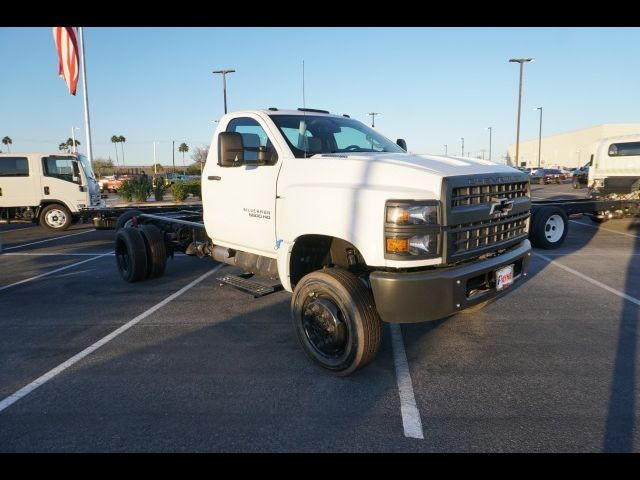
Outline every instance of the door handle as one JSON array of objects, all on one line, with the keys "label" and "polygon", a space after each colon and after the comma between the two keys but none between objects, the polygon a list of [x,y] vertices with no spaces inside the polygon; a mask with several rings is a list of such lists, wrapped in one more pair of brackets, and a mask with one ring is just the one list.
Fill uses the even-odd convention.
[{"label": "door handle", "polygon": [[44,186],[44,193],[45,195],[49,195],[50,193],[49,187],[48,186]]},{"label": "door handle", "polygon": [[221,180],[221,177],[219,176],[208,176],[208,180],[212,180],[219,181]]}]

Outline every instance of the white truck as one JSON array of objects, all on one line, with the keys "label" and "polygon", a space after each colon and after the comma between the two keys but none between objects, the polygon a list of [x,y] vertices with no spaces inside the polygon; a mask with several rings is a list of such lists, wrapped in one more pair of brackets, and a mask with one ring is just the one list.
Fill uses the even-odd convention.
[{"label": "white truck", "polygon": [[374,359],[381,341],[381,322],[420,322],[441,318],[482,305],[502,294],[526,275],[531,248],[528,238],[530,203],[528,175],[515,169],[487,161],[408,154],[404,140],[393,142],[357,120],[320,110],[302,109],[285,111],[272,108],[228,113],[218,122],[202,177],[203,211],[161,215],[129,211],[119,217],[115,241],[116,262],[123,279],[132,282],[163,275],[167,257],[177,250],[238,266],[244,275],[224,275],[219,280],[259,296],[275,289],[264,280],[276,279],[286,291],[292,292],[291,313],[296,334],[306,354],[315,362],[336,375],[347,375]]},{"label": "white truck", "polygon": [[39,220],[40,224],[51,230],[64,230],[77,218],[83,209],[96,208],[102,206],[99,188],[90,164],[85,156],[80,154],[16,153],[1,153],[0,158],[0,219],[13,220]]},{"label": "white truck", "polygon": [[640,200],[640,134],[605,138],[593,144],[591,148],[587,183],[592,197],[611,199]]}]

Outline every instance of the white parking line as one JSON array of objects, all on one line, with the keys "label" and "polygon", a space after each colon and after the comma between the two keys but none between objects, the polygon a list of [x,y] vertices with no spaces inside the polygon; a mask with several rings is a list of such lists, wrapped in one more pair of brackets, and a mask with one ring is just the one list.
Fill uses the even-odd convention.
[{"label": "white parking line", "polygon": [[423,439],[423,429],[419,411],[417,407],[408,364],[400,327],[398,324],[390,324],[392,339],[392,344],[401,408],[401,412],[405,437]]},{"label": "white parking line", "polygon": [[85,263],[90,262],[95,260],[113,254],[111,253],[107,253],[98,255],[91,258],[62,267],[48,272],[16,282],[2,287],[0,287],[0,291],[7,289],[14,286],[22,284],[53,274]]},{"label": "white parking line", "polygon": [[10,250],[19,248],[32,245],[43,243],[60,239],[74,236],[84,234],[95,231],[95,229],[91,229],[89,230],[77,233],[61,236],[56,237],[43,240],[24,244],[10,247],[6,248],[3,249],[5,250]]},{"label": "white parking line", "polygon": [[109,334],[35,380],[19,390],[4,399],[0,403],[0,412],[4,410],[56,376],[107,343],[134,326],[142,320],[152,314],[202,281],[220,269],[225,264],[220,264],[213,269],[199,277],[184,287],[163,300]]},{"label": "white parking line", "polygon": [[621,232],[603,227],[602,226],[592,225],[575,220],[571,220],[569,221],[586,227],[588,227],[593,228],[623,235],[635,238],[640,238],[640,235],[629,234],[627,233]]},{"label": "white parking line", "polygon": [[586,275],[585,275],[550,258],[537,252],[533,252],[534,255],[543,259],[554,265],[559,267],[570,273],[571,273],[581,278],[586,281],[603,289],[630,302],[640,306],[640,300],[625,293],[615,289]]}]

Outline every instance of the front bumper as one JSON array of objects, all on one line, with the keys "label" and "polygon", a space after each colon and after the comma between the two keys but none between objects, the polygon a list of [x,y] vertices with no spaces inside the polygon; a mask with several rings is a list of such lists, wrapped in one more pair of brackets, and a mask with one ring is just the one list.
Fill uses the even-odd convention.
[{"label": "front bumper", "polygon": [[514,286],[526,275],[530,258],[531,246],[529,240],[524,239],[521,243],[499,256],[461,266],[429,271],[411,272],[389,272],[377,271],[370,274],[370,281],[378,313],[383,321],[394,323],[414,323],[442,318],[503,294],[510,289],[497,291],[495,287],[495,271],[504,266],[514,263]]}]

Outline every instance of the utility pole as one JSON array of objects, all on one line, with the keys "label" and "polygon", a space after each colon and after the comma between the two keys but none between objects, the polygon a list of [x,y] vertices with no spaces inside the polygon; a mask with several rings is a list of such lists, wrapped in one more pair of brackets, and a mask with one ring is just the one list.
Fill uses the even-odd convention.
[{"label": "utility pole", "polygon": [[154,167],[154,174],[157,174],[157,168],[156,149],[156,143],[154,140],[153,145],[153,149]]},{"label": "utility pole", "polygon": [[464,137],[462,137],[461,139],[462,151],[462,155],[460,156],[464,157]]},{"label": "utility pole", "polygon": [[172,141],[172,157],[173,169],[172,173],[176,174],[175,173],[175,141],[176,140]]},{"label": "utility pole", "polygon": [[489,161],[493,160],[492,159],[492,128],[494,128],[490,126],[486,128],[489,130]]},{"label": "utility pole", "polygon": [[539,142],[538,163],[538,168],[542,167],[541,166],[541,137],[542,123],[542,119],[543,107],[538,107],[534,109],[540,111],[539,132]]},{"label": "utility pole", "polygon": [[372,117],[372,128],[375,128],[375,115],[379,115],[381,113],[375,112],[371,112],[367,114]]},{"label": "utility pole", "polygon": [[448,154],[448,145],[446,144],[444,145],[445,149],[445,156],[449,155]]}]

